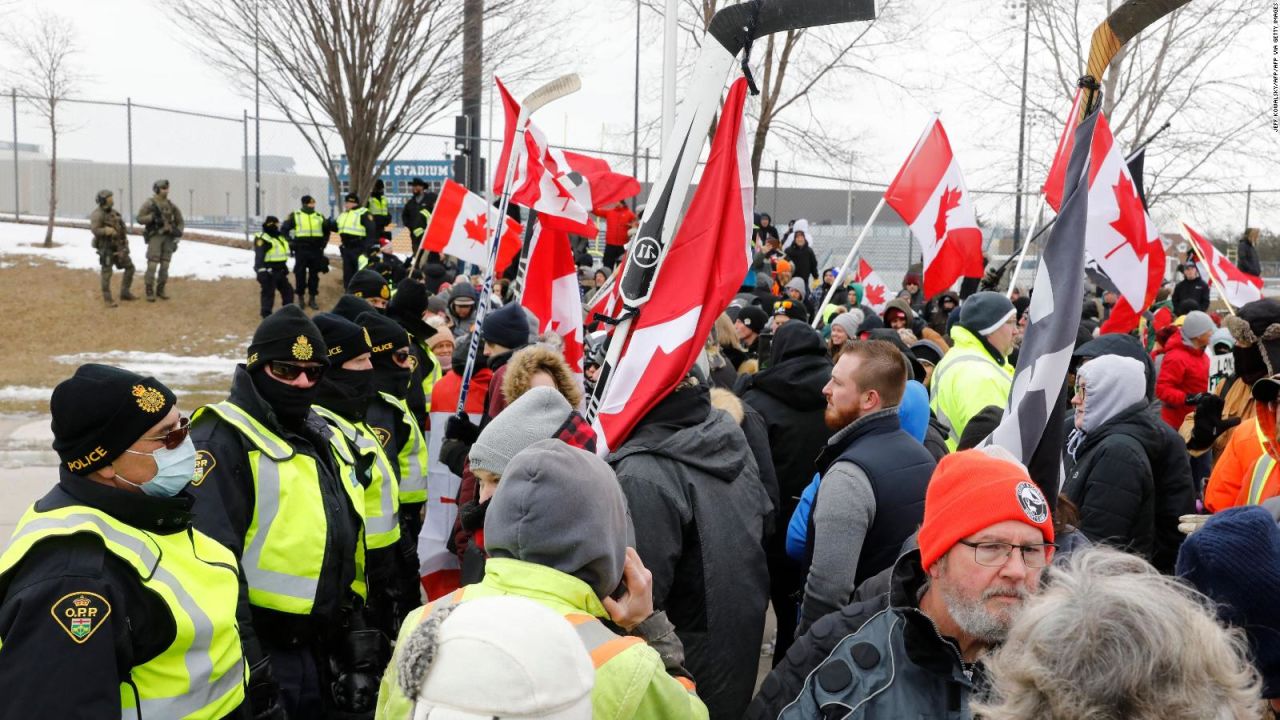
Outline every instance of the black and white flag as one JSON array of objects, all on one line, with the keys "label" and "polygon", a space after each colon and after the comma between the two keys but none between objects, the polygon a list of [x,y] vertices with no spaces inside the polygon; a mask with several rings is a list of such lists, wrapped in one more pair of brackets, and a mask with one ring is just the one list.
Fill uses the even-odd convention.
[{"label": "black and white flag", "polygon": [[1030,305],[1028,323],[1023,340],[1007,406],[1001,422],[984,443],[998,445],[1008,450],[1024,464],[1049,501],[1055,506],[1061,479],[1061,452],[1065,440],[1063,418],[1065,382],[1078,331],[1085,270],[1085,253],[1089,187],[1088,171],[1094,126],[1098,116],[1095,111],[1075,131],[1074,146],[1067,170],[1060,212],[1040,259]]}]

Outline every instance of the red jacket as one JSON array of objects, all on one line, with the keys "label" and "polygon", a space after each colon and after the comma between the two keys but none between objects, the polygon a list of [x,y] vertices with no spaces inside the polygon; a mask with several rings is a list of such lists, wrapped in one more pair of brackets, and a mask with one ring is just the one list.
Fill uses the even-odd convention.
[{"label": "red jacket", "polygon": [[1162,405],[1161,418],[1176,429],[1180,428],[1185,417],[1194,407],[1186,404],[1186,397],[1191,394],[1207,392],[1210,360],[1206,353],[1187,344],[1179,333],[1169,338],[1165,345],[1165,351],[1156,385],[1156,394]]},{"label": "red jacket", "polygon": [[635,214],[625,206],[614,206],[616,207],[592,209],[592,213],[606,220],[606,244],[610,246],[624,246],[628,238],[628,230],[632,221],[636,219]]}]

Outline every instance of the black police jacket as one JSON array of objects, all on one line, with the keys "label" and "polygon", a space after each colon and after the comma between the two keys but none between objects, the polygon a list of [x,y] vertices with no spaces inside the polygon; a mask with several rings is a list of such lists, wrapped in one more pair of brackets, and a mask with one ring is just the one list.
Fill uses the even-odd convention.
[{"label": "black police jacket", "polygon": [[[162,598],[142,585],[135,570],[105,548],[99,537],[89,534],[76,534],[40,540],[0,582],[0,638],[4,638],[0,664],[0,720],[37,717],[58,718],[92,718],[121,717],[120,683],[129,682],[130,670],[151,660],[172,644],[176,630],[171,612]],[[62,469],[58,484],[35,504],[40,512],[75,505],[92,507],[128,525],[156,534],[186,533],[192,524],[192,498],[185,492],[173,498],[155,498],[107,487]],[[82,591],[101,597],[111,607],[95,631],[82,642],[74,641],[49,611],[68,595]],[[226,717],[247,717],[248,703]]]},{"label": "black police jacket", "polygon": [[[259,637],[266,637],[273,645],[297,639],[322,642],[322,633],[313,633],[314,628],[332,628],[357,600],[349,588],[355,577],[355,556],[361,522],[359,510],[351,504],[330,452],[328,426],[313,411],[298,432],[283,428],[257,390],[243,364],[235,370],[229,400],[292,446],[296,452],[316,458],[326,518],[325,560],[310,618],[250,606],[247,587],[242,574],[238,616],[252,617],[252,623],[240,624],[246,658],[251,665],[261,659]],[[256,491],[247,455],[249,442],[223,418],[209,412],[192,426],[191,435],[198,452],[197,464],[204,472],[202,479],[189,490],[194,497],[195,526],[227,547],[239,558],[243,556],[245,537],[256,506]]]}]

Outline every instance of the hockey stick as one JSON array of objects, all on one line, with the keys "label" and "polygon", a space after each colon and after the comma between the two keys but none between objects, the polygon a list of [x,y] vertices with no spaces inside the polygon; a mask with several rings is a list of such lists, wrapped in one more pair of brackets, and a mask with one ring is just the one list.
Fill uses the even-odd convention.
[{"label": "hockey stick", "polygon": [[508,208],[518,155],[522,156],[527,121],[534,112],[550,102],[573,93],[581,88],[581,80],[575,72],[546,83],[525,98],[521,105],[504,174],[503,187],[498,210],[498,218],[490,232],[484,284],[477,307],[474,328],[470,338],[467,359],[462,376],[456,415],[463,417],[470,384],[480,346],[480,333],[488,308],[493,285],[496,260],[501,234],[505,229]]},{"label": "hockey stick", "polygon": [[1097,98],[1097,84],[1102,82],[1103,75],[1116,55],[1125,44],[1159,19],[1185,5],[1190,0],[1128,0],[1110,14],[1095,30],[1092,36],[1085,75],[1094,79],[1095,84],[1089,88],[1076,122],[1082,121],[1094,109]]},{"label": "hockey stick", "polygon": [[676,230],[694,172],[729,73],[739,52],[749,48],[754,39],[777,32],[875,18],[874,0],[827,0],[819,3],[808,0],[753,0],[720,9],[712,18],[706,34],[717,42],[704,42],[694,68],[694,72],[669,137],[665,138],[661,163],[632,246],[617,281],[624,310],[619,323],[607,341],[606,357],[585,414],[593,422],[608,389],[611,372],[620,359],[636,314],[649,299]]}]

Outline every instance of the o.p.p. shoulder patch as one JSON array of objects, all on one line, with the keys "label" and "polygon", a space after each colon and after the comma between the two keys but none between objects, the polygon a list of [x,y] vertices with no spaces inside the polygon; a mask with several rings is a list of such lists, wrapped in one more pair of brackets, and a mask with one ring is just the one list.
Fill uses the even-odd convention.
[{"label": "o.p.p. shoulder patch", "polygon": [[50,610],[52,616],[73,641],[80,645],[86,642],[101,626],[111,612],[111,607],[108,601],[100,595],[86,591],[77,591],[64,596],[54,603]]},{"label": "o.p.p. shoulder patch", "polygon": [[207,476],[216,466],[216,458],[209,451],[201,449],[197,451],[195,459],[195,470],[190,485],[197,486],[201,485]]}]

